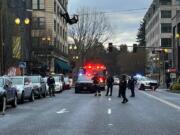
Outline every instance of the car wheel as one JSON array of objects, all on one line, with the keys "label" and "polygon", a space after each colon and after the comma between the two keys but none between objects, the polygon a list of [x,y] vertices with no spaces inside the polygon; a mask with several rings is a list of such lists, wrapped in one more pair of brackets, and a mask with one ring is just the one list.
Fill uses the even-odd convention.
[{"label": "car wheel", "polygon": [[46,91],[45,89],[43,96],[45,98],[47,95]]},{"label": "car wheel", "polygon": [[2,105],[0,106],[0,110],[4,113],[5,113],[7,101],[6,97],[4,96],[2,100]]},{"label": "car wheel", "polygon": [[76,94],[79,93],[79,92],[76,88],[75,91]]},{"label": "car wheel", "polygon": [[145,92],[145,88],[144,84],[141,84],[139,90],[144,90]]},{"label": "car wheel", "polygon": [[25,103],[24,102],[24,95],[25,97],[24,92],[22,92],[21,99],[21,104]]},{"label": "car wheel", "polygon": [[17,107],[17,96],[16,94],[12,103],[13,108],[14,107]]},{"label": "car wheel", "polygon": [[32,102],[35,100],[34,93],[32,90],[31,95],[29,100]]},{"label": "car wheel", "polygon": [[38,99],[42,98],[41,97],[41,93],[42,95],[41,91],[43,90],[39,89],[38,92]]}]

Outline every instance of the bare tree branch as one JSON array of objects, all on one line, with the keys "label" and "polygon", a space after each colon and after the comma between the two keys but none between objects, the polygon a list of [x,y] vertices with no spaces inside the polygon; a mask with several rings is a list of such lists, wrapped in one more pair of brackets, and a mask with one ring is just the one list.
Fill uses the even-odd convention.
[{"label": "bare tree branch", "polygon": [[95,46],[99,43],[104,43],[110,38],[111,28],[109,23],[105,15],[98,11],[94,9],[84,8],[82,8],[78,10],[79,18],[79,22],[70,28],[69,33],[70,37],[72,37],[73,38],[78,50],[78,54],[83,57],[87,54],[89,49]]}]

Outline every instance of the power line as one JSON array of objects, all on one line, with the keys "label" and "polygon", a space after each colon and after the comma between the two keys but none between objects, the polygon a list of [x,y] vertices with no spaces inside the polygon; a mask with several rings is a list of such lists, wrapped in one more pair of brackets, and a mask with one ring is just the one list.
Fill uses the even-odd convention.
[{"label": "power line", "polygon": [[137,12],[146,10],[149,8],[138,8],[134,9],[129,9],[114,11],[103,11],[95,13],[91,13],[77,14],[80,16],[89,15],[102,14],[109,14],[110,15],[116,13],[127,13],[125,14],[129,13],[128,14]]}]

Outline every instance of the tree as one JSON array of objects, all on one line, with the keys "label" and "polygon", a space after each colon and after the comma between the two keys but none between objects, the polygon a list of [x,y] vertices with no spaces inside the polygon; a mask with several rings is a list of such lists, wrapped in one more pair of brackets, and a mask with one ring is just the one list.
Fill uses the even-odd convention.
[{"label": "tree", "polygon": [[96,10],[91,9],[87,8],[81,8],[79,11],[78,9],[79,19],[78,23],[72,26],[71,26],[69,31],[70,37],[72,37],[74,41],[78,51],[78,55],[81,56],[81,64],[83,63],[85,59],[89,49],[95,46],[96,46],[100,45],[97,43],[104,43],[108,40],[110,36],[111,28],[109,23],[107,20],[106,16],[102,13],[101,13]]},{"label": "tree", "polygon": [[138,30],[137,36],[136,40],[137,38],[138,46],[146,46],[145,35],[145,29],[146,23],[144,19],[143,19],[140,24],[140,26]]}]

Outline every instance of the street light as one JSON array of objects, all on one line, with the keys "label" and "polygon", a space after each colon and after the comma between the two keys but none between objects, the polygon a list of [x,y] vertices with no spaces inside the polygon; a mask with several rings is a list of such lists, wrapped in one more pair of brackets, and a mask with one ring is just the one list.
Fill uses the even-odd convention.
[{"label": "street light", "polygon": [[[25,18],[24,21],[24,22],[25,25],[29,25],[30,23],[30,19],[29,18]],[[15,20],[15,24],[18,25],[21,23],[21,19],[20,18],[16,18]]]},{"label": "street light", "polygon": [[15,24],[18,25],[22,22],[21,21],[20,18],[16,18],[15,20]]},{"label": "street light", "polygon": [[74,46],[74,50],[77,50],[77,46]]},{"label": "street light", "polygon": [[24,22],[27,26],[28,25],[30,24],[30,19],[29,18],[25,18]]}]

